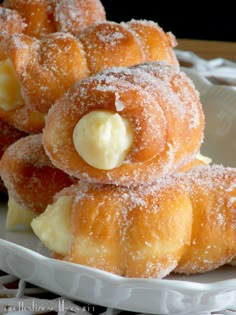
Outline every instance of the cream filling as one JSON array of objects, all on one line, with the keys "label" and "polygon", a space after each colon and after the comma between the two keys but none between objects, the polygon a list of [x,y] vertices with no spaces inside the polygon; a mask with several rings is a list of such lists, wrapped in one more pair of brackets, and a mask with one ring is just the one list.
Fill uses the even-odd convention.
[{"label": "cream filling", "polygon": [[70,249],[72,238],[71,224],[72,206],[72,199],[67,196],[63,196],[54,203],[46,208],[45,212],[40,215],[32,221],[31,225],[34,232],[42,242],[50,251],[55,252],[64,256],[68,254]]},{"label": "cream filling", "polygon": [[133,142],[133,134],[131,126],[127,119],[122,118],[120,115],[114,112],[102,110],[97,110],[90,112],[81,118],[74,128],[73,139],[74,146],[77,152],[84,161],[90,165],[98,169],[107,170],[113,169],[121,165],[125,160]]},{"label": "cream filling", "polygon": [[30,226],[31,222],[36,215],[34,211],[26,209],[21,206],[9,196],[8,203],[8,208],[6,220],[6,229],[9,230],[27,229],[31,228]]},{"label": "cream filling", "polygon": [[21,107],[24,105],[24,101],[22,97],[21,91],[21,87],[17,79],[15,71],[13,67],[12,63],[9,58],[8,59],[1,61],[0,62],[0,108],[1,108],[6,111],[10,111]]},{"label": "cream filling", "polygon": [[197,154],[196,158],[201,161],[207,165],[209,165],[212,161],[213,160],[209,157],[205,156],[200,153],[198,154]]}]

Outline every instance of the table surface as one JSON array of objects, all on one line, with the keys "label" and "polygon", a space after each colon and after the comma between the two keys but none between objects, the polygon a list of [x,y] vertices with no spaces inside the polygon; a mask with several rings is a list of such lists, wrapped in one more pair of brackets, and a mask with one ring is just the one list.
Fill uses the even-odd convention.
[{"label": "table surface", "polygon": [[196,54],[200,57],[208,60],[211,59],[218,58],[222,58],[230,60],[236,62],[236,42],[211,41],[203,40],[181,39],[177,39],[178,44],[175,48],[182,50],[190,51]]}]

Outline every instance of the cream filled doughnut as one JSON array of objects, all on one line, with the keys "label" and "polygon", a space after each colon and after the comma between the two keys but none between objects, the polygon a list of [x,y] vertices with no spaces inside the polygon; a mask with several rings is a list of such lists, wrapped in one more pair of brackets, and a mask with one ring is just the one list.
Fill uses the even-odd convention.
[{"label": "cream filled doughnut", "polygon": [[[162,60],[168,63],[179,65],[173,50],[174,45],[174,40],[170,40],[170,35],[162,30],[159,25],[151,21],[132,21],[129,23],[117,23],[108,21],[93,24],[87,28],[76,37],[69,33],[59,32],[47,35],[40,39],[33,38],[23,34],[17,34],[12,36],[1,43],[1,50],[11,62],[17,79],[20,85],[22,95],[26,105],[33,110],[46,114],[51,106],[76,82],[86,77],[93,75],[101,70],[116,66],[129,66],[151,61]],[[159,34],[152,42],[149,37],[149,27],[150,33],[155,32]]]},{"label": "cream filled doughnut", "polygon": [[[107,183],[122,185],[135,185],[153,182],[165,174],[176,171],[179,167],[185,165],[198,154],[203,137],[204,123],[204,116],[198,94],[189,78],[180,71],[179,67],[172,66],[165,63],[150,63],[148,68],[141,65],[133,68],[116,68],[105,71],[76,83],[49,111],[43,134],[43,141],[46,152],[54,165],[72,176],[92,182]],[[112,117],[108,123],[98,119],[99,112]],[[171,83],[176,77],[179,83],[179,89],[177,94]],[[109,152],[114,153],[107,165],[102,164],[106,161],[105,155],[109,156]],[[149,72],[149,68],[155,68],[156,76]],[[118,129],[123,130],[119,136],[117,130],[117,121],[120,121]],[[118,163],[112,163],[115,159]]]},{"label": "cream filled doughnut", "polygon": [[191,274],[208,272],[232,261],[236,255],[235,201],[236,193],[236,170],[215,165],[194,168],[186,173],[178,173],[164,177],[153,185],[139,186],[135,188],[127,188],[120,186],[92,184],[82,182],[65,189],[56,195],[53,202],[42,215],[32,221],[32,229],[45,245],[61,259],[111,272],[125,277],[146,278],[163,278],[172,272]]}]

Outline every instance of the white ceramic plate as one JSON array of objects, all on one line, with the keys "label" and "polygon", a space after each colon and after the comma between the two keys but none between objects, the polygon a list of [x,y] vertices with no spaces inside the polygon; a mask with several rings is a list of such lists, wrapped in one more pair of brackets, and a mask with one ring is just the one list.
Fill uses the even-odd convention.
[{"label": "white ceramic plate", "polygon": [[211,157],[214,163],[221,164],[225,166],[236,167],[236,87],[225,86],[221,85],[213,85],[206,79],[193,70],[184,68],[183,69],[193,81],[197,89],[200,93],[200,97],[203,107],[206,123],[205,125],[204,140],[201,151],[204,155]]},{"label": "white ceramic plate", "polygon": [[[0,269],[17,276],[29,282],[71,299],[118,309],[144,313],[167,314],[193,314],[198,312],[215,311],[236,308],[236,267],[225,266],[212,272],[191,276],[172,275],[162,280],[148,279],[134,279],[124,278],[102,271],[82,266],[59,261],[50,258],[50,254],[36,237],[30,232],[12,232],[6,231],[4,226],[6,211],[6,204],[2,203],[0,211]],[[229,166],[236,167],[236,139],[236,91],[231,88],[220,86],[214,86],[194,72],[187,69],[185,70],[194,81],[200,93],[206,117],[206,124],[205,139],[202,149],[202,153],[212,158],[214,162]]]}]

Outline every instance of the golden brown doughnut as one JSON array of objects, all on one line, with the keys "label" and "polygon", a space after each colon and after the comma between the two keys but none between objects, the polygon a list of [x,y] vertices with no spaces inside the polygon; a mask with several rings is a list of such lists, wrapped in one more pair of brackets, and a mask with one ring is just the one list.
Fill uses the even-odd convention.
[{"label": "golden brown doughnut", "polygon": [[[81,182],[62,191],[54,197],[54,203],[48,207],[44,214],[33,220],[32,225],[34,232],[49,249],[57,253],[56,257],[72,262],[108,271],[126,277],[162,278],[173,272],[188,274],[208,272],[232,261],[236,254],[235,204],[236,190],[235,186],[236,176],[236,169],[219,166],[204,166],[192,169],[189,173],[180,173],[166,176],[154,185],[132,188],[110,185],[89,184]],[[64,234],[59,233],[63,228]]]},{"label": "golden brown doughnut", "polygon": [[236,185],[235,187],[236,177],[236,168],[225,168],[222,166],[211,166],[197,168],[187,173],[187,178],[182,180],[186,186],[190,185],[190,196],[193,209],[193,215],[191,243],[189,247],[180,259],[174,272],[180,273],[191,274],[213,270],[232,261],[233,258],[236,257],[235,247],[236,238],[235,215]]},{"label": "golden brown doughnut", "polygon": [[109,68],[113,66],[129,66],[147,61],[166,61],[172,64],[178,65],[178,62],[173,50],[177,43],[173,34],[164,32],[162,28],[156,23],[152,21],[136,20],[131,20],[130,22],[124,23],[117,23],[109,21],[94,24],[83,31],[78,37],[82,43],[86,54],[88,66],[91,74],[97,73],[105,68]]},{"label": "golden brown doughnut", "polygon": [[[41,40],[33,38],[23,34],[13,35],[1,44],[1,50],[11,62],[22,91],[23,98],[27,105],[33,110],[46,113],[54,103],[72,84],[81,79],[92,75],[104,69],[114,66],[128,66],[137,64],[148,61],[162,60],[179,66],[173,50],[174,42],[170,41],[169,37],[156,23],[152,22],[137,21],[129,23],[118,23],[107,21],[105,22],[97,23],[87,28],[77,37],[70,34],[60,32],[47,35]],[[148,28],[153,32],[162,34],[152,42],[147,40]],[[154,45],[160,54],[152,53]],[[135,31],[136,27],[138,30],[137,34]],[[139,31],[143,28],[145,32]]]},{"label": "golden brown doughnut", "polygon": [[8,191],[9,196],[18,204],[24,208],[39,213],[43,212],[47,206],[52,200],[54,194],[63,188],[68,186],[75,182],[72,178],[53,166],[44,151],[42,144],[42,137],[41,133],[36,135],[30,135],[22,138],[15,142],[5,150],[0,163],[0,170],[3,181]]},{"label": "golden brown doughnut", "polygon": [[102,3],[98,0],[46,0],[4,0],[2,6],[11,10],[17,11],[25,22],[25,26],[24,33],[32,37],[41,38],[50,33],[59,31],[68,32],[75,34],[77,34],[90,25],[96,22],[103,21],[105,20],[105,11]]},{"label": "golden brown doughnut", "polygon": [[[134,185],[151,183],[167,173],[175,171],[193,159],[198,152],[202,141],[204,126],[204,116],[198,94],[191,81],[178,67],[164,63],[156,62],[144,67],[143,65],[129,68],[116,68],[110,69],[76,83],[50,110],[48,114],[43,134],[44,147],[54,165],[71,175],[91,182],[106,183],[124,185]],[[108,112],[114,116],[108,125],[95,121],[89,123],[77,133],[78,126],[90,115],[97,112]],[[96,159],[105,160],[111,153],[111,161],[117,157],[118,163],[106,166],[96,164]],[[126,125],[126,133],[121,137],[121,127],[116,127],[117,121],[112,126],[112,120],[116,117]],[[128,137],[132,138],[129,147],[121,148],[116,157],[116,145],[119,149],[121,140],[126,141]],[[178,81],[179,85],[178,91],[172,86],[172,81]],[[102,142],[107,140],[111,142],[101,149]],[[94,137],[90,143],[90,130]],[[89,146],[82,152],[82,145]],[[113,137],[113,131],[117,129],[117,134]],[[121,161],[118,154],[123,153]],[[157,74],[151,73],[150,69]],[[92,152],[87,152],[89,148]]]},{"label": "golden brown doughnut", "polygon": [[2,49],[5,53],[12,64],[16,76],[19,83],[26,106],[35,104],[29,108],[34,111],[47,112],[47,110],[54,102],[61,95],[75,82],[83,77],[88,76],[88,72],[85,58],[82,46],[75,37],[68,33],[53,33],[40,40],[29,37],[23,34],[19,34],[11,37],[2,43]]}]

